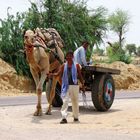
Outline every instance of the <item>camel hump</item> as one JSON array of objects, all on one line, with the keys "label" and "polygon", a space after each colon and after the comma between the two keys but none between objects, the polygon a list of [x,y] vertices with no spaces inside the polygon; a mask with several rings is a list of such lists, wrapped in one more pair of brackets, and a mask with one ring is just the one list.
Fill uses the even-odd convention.
[{"label": "camel hump", "polygon": [[61,38],[60,34],[58,33],[56,29],[52,28],[47,28],[49,29],[45,29],[52,34],[53,34],[58,37]]},{"label": "camel hump", "polygon": [[55,40],[59,47],[62,48],[64,47],[64,43],[60,35],[56,29],[52,28],[46,28],[48,29],[44,28],[36,28],[35,33],[36,31],[36,34],[42,38],[45,42],[45,43],[47,46],[51,46],[53,44],[54,40]]}]

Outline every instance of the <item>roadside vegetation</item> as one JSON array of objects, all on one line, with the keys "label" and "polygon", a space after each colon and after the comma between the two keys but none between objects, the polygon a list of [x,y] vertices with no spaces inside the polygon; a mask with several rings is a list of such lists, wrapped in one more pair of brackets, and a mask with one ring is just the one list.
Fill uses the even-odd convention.
[{"label": "roadside vegetation", "polygon": [[[52,27],[56,29],[60,34],[63,40],[65,45],[64,50],[64,54],[67,50],[71,49],[75,50],[80,45],[83,40],[88,40],[90,43],[90,48],[88,51],[88,59],[93,55],[91,54],[105,55],[104,49],[108,50],[107,51],[107,55],[109,58],[109,62],[118,61],[122,61],[126,63],[130,63],[132,55],[140,56],[140,46],[138,47],[134,44],[125,44],[125,39],[128,29],[130,21],[130,18],[126,11],[123,11],[119,9],[110,15],[108,14],[108,10],[104,7],[99,7],[96,9],[87,9],[86,1],[80,0],[76,0],[71,3],[65,0],[40,0],[40,3],[31,3],[31,7],[27,11],[23,13],[17,13],[16,16],[10,14],[10,7],[7,8],[7,18],[3,20],[1,18],[0,23],[0,58],[12,65],[16,70],[18,74],[22,75],[31,76],[24,54],[21,50],[22,50],[24,45],[23,42],[23,32],[28,29],[34,29],[38,27],[43,28],[47,28]],[[107,36],[107,31],[113,31],[116,35],[116,42],[108,42],[108,47],[100,49],[100,44],[103,43],[103,39]],[[96,49],[93,47],[96,46]]]}]

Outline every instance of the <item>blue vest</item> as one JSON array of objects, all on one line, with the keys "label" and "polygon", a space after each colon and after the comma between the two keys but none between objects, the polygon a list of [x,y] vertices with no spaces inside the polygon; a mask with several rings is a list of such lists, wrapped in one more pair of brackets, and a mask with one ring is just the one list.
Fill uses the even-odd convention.
[{"label": "blue vest", "polygon": [[[62,79],[61,95],[61,96],[65,96],[69,87],[68,74],[68,66],[67,61],[64,65],[64,69]],[[76,85],[77,83],[77,70],[76,63],[73,62],[71,70],[72,78],[74,84]]]}]

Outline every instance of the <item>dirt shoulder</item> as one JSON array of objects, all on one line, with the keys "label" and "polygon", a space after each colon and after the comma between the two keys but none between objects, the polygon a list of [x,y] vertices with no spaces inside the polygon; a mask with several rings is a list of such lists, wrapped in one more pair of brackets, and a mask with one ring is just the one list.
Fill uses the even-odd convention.
[{"label": "dirt shoulder", "polygon": [[0,60],[0,96],[10,96],[23,95],[23,94],[25,95],[26,93],[30,93],[34,92],[35,86],[34,87],[34,82],[31,80],[29,78],[17,75],[16,71],[15,70],[12,66],[5,62],[1,59]]},{"label": "dirt shoulder", "polygon": [[[20,76],[18,76],[14,68],[7,63],[0,59],[0,96],[13,96],[33,94],[35,93],[35,86],[34,82],[30,79],[26,77]],[[128,65],[122,62],[115,62],[111,64],[98,64],[98,66],[102,66],[103,67],[119,69],[121,72],[121,74],[119,75],[113,75],[113,76],[115,83],[116,89],[118,90],[122,89],[127,90],[140,90],[140,67],[130,64]]]},{"label": "dirt shoulder", "polygon": [[[78,140],[93,139],[93,137],[97,139],[111,139],[116,140],[120,139],[127,140],[132,140],[130,139],[136,140],[140,139],[140,108],[139,110],[140,103],[140,99],[136,99],[132,100],[132,99],[126,100],[128,99],[122,100],[115,100],[110,110],[106,112],[96,112],[92,105],[89,109],[85,109],[81,104],[80,107],[80,114],[79,118],[81,123],[74,123],[73,118],[71,112],[71,106],[69,109],[68,124],[64,125],[59,123],[61,119],[60,112],[60,108],[53,108],[52,115],[48,116],[44,114],[40,117],[33,117],[33,113],[35,110],[35,105],[18,106],[0,107],[0,113],[1,111],[0,120],[1,125],[0,130],[0,139],[13,140],[18,139],[23,140],[27,140],[31,139],[36,140],[40,139],[43,140],[49,139],[50,140],[59,140],[57,139],[65,140],[65,139],[69,140],[73,139],[74,140]],[[47,105],[43,103],[43,112],[45,113]]]},{"label": "dirt shoulder", "polygon": [[101,66],[103,67],[117,69],[121,71],[120,75],[112,75],[115,82],[115,85],[116,89],[132,90],[139,90],[140,88],[140,67],[136,65],[132,64],[126,64],[123,62],[118,61],[116,62],[115,62],[111,64],[101,63],[97,64],[97,66]]}]

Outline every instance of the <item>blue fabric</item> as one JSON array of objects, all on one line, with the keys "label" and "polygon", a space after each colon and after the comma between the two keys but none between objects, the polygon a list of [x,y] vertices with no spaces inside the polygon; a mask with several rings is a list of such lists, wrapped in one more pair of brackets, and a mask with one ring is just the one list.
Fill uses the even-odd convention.
[{"label": "blue fabric", "polygon": [[87,66],[86,57],[86,51],[84,47],[83,46],[79,47],[79,48],[75,50],[74,55],[74,60],[75,62],[80,64],[81,65]]},{"label": "blue fabric", "polygon": [[[61,95],[62,97],[65,96],[69,87],[68,78],[67,69],[68,71],[68,66],[67,61],[64,65],[64,70],[62,78],[62,84],[61,91]],[[71,70],[72,74],[72,79],[74,84],[77,84],[77,72],[76,63],[73,62]]]}]

